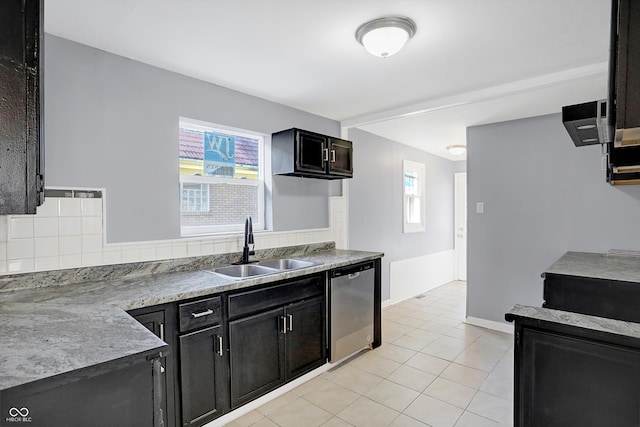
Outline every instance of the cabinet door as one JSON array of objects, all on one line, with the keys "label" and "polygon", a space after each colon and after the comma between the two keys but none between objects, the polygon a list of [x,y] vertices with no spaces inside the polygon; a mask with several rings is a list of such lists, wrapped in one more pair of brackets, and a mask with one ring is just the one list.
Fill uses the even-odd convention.
[{"label": "cabinet door", "polygon": [[231,407],[235,408],[284,384],[284,343],[282,330],[284,326],[283,310],[279,308],[252,316],[229,322],[229,343],[231,387]]},{"label": "cabinet door", "polygon": [[326,362],[325,323],[325,312],[323,298],[319,297],[310,300],[294,304],[285,308],[286,328],[285,340],[286,354],[286,368],[287,380],[293,379],[322,365]]},{"label": "cabinet door", "polygon": [[44,35],[42,24],[43,0],[5,0],[0,3],[0,88],[2,95],[0,114],[0,146],[2,150],[0,161],[0,214],[35,214],[37,206],[42,203],[41,197],[42,193],[40,134],[42,77],[41,64],[44,54],[40,52]]},{"label": "cabinet door", "polygon": [[327,138],[321,135],[300,131],[296,131],[296,147],[295,151],[296,155],[296,172],[305,172],[319,174],[326,174],[326,164],[325,160],[328,160],[329,154],[327,148]]},{"label": "cabinet door", "polygon": [[[159,381],[161,389],[160,398],[160,405],[162,412],[163,426],[174,426],[174,405],[172,376],[173,372],[173,366],[172,359],[161,353],[162,357],[160,359],[161,366],[160,368],[162,379]],[[159,310],[152,312],[143,314],[135,315],[135,319],[161,339],[169,343],[166,327],[165,310]]]},{"label": "cabinet door", "polygon": [[333,138],[329,138],[329,173],[333,175],[338,175],[348,177],[352,177],[353,173],[353,145],[351,141],[344,140]]},{"label": "cabinet door", "polygon": [[228,406],[228,388],[227,371],[225,365],[226,353],[222,336],[222,326],[218,325],[179,337],[181,380],[182,426],[199,426],[221,415]]}]

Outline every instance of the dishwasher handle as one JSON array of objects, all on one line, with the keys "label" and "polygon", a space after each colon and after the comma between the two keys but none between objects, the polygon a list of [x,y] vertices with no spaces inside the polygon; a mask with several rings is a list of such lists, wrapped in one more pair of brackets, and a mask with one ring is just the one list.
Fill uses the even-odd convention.
[{"label": "dishwasher handle", "polygon": [[339,268],[331,270],[331,278],[335,278],[339,277],[348,276],[350,280],[357,278],[360,272],[369,270],[374,269],[374,264],[373,260],[368,262],[362,263],[342,268]]}]

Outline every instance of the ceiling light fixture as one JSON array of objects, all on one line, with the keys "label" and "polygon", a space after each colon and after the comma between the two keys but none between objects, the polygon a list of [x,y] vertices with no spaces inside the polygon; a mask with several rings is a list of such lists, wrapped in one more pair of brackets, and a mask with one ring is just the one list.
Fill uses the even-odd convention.
[{"label": "ceiling light fixture", "polygon": [[385,58],[393,55],[403,48],[404,44],[416,33],[416,26],[414,21],[405,17],[392,16],[379,18],[362,24],[356,31],[355,36],[358,42],[362,44],[368,52],[375,56]]},{"label": "ceiling light fixture", "polygon": [[451,145],[446,147],[450,154],[455,155],[460,155],[466,152],[466,146],[464,145]]}]

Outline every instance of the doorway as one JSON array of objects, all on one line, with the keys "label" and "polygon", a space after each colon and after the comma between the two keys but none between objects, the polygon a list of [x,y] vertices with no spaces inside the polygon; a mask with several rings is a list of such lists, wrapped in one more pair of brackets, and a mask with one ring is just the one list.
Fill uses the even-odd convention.
[{"label": "doorway", "polygon": [[467,173],[455,173],[454,176],[454,232],[454,239],[455,267],[454,276],[455,280],[463,281],[467,280]]}]

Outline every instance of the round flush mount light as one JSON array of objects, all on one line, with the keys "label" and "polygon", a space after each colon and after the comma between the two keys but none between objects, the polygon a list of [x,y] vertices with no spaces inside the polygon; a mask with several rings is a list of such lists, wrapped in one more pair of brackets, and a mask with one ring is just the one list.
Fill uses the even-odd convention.
[{"label": "round flush mount light", "polygon": [[385,58],[391,56],[401,50],[404,45],[416,32],[416,26],[414,21],[405,17],[391,16],[376,19],[362,24],[356,31],[355,36],[358,42],[362,44],[368,52],[375,56]]},{"label": "round flush mount light", "polygon": [[466,152],[466,146],[464,145],[451,145],[446,147],[449,152],[453,155],[460,155]]}]

